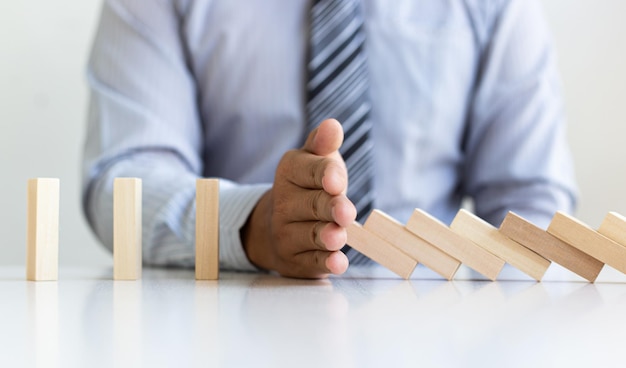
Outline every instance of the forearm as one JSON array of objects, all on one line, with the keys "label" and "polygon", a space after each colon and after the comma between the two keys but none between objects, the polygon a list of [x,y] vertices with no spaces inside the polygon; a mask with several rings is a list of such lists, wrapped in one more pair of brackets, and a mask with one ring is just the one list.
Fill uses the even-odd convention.
[{"label": "forearm", "polygon": [[475,197],[475,210],[480,217],[498,227],[508,212],[512,211],[541,227],[546,228],[557,210],[571,213],[574,209],[574,195],[569,188],[562,187],[554,183],[536,181],[538,182],[520,182],[490,186],[478,192]]},{"label": "forearm", "polygon": [[[190,267],[194,265],[195,255],[195,182],[197,175],[187,169],[176,155],[170,152],[151,151],[131,154],[117,161],[92,178],[85,199],[85,210],[91,226],[103,245],[111,250],[113,240],[113,199],[112,184],[115,177],[138,177],[142,179],[143,187],[143,259],[146,264],[166,266]],[[220,268],[236,270],[257,270],[247,259],[241,243],[240,231],[259,198],[268,189],[268,185],[243,186],[221,179],[220,192]]]},{"label": "forearm", "polygon": [[542,16],[540,4],[536,1],[509,2],[499,19],[498,24],[483,57],[482,76],[475,97],[465,144],[466,155],[464,193],[473,197],[476,204],[476,213],[495,225],[499,225],[508,210],[514,211],[541,226],[546,226],[556,211],[573,211],[576,199],[576,189],[572,158],[568,148],[566,136],[566,122],[556,62],[548,28]]}]

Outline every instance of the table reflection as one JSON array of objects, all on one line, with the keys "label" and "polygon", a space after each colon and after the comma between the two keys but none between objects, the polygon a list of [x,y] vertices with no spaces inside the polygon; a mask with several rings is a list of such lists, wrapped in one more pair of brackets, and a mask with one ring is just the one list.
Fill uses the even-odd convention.
[{"label": "table reflection", "polygon": [[142,281],[115,281],[113,284],[113,338],[114,366],[118,367],[125,366],[138,367],[142,366],[143,347],[142,336],[143,329],[142,298]]},{"label": "table reflection", "polygon": [[58,286],[57,282],[27,282],[27,302],[29,314],[29,332],[28,337],[29,341],[33,343],[34,352],[26,357],[31,363],[31,367],[34,359],[35,367],[59,367],[59,301]]}]

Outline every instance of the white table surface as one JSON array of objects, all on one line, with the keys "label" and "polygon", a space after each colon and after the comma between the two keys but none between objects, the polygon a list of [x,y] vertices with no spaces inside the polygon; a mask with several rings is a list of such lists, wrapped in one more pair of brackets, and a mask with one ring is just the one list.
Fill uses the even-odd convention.
[{"label": "white table surface", "polygon": [[379,367],[425,366],[450,367],[626,366],[626,277],[612,270],[604,270],[598,282],[591,285],[552,265],[544,282],[535,283],[515,270],[506,269],[498,282],[461,280],[468,272],[463,272],[453,281],[440,280],[429,270],[418,269],[411,280],[402,280],[383,270],[351,269],[345,276],[313,281],[287,279],[265,274],[222,273],[219,281],[196,282],[192,270],[145,269],[142,281],[111,281],[112,269],[61,268],[58,282],[25,282],[23,267],[0,267],[0,365],[4,367],[209,367],[216,366],[249,367]]}]

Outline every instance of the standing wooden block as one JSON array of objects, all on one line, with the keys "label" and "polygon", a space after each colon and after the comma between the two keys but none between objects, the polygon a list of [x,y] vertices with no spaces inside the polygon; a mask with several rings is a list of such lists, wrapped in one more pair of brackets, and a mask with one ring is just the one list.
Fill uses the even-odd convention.
[{"label": "standing wooden block", "polygon": [[420,209],[416,209],[413,213],[406,226],[409,231],[433,245],[491,280],[494,281],[506,262],[503,260],[467,239],[455,233],[443,223]]},{"label": "standing wooden block", "polygon": [[404,279],[408,279],[417,265],[416,261],[386,241],[365,229],[359,223],[355,222],[347,228],[347,242],[350,246],[379,264],[389,269]]},{"label": "standing wooden block", "polygon": [[195,276],[197,280],[217,280],[219,277],[219,179],[197,179],[196,184],[196,238],[195,245],[196,249],[195,260]]},{"label": "standing wooden block", "polygon": [[142,270],[142,184],[141,179],[135,178],[115,178],[114,184],[114,280],[136,280],[141,278]]},{"label": "standing wooden block", "polygon": [[564,242],[510,211],[501,225],[500,230],[503,234],[546,258],[559,264],[591,282],[595,281],[604,264],[596,259]]},{"label": "standing wooden block", "polygon": [[27,211],[27,249],[26,276],[29,281],[47,281],[58,280],[58,249],[59,227],[59,212],[60,180],[55,178],[37,178],[28,180]]},{"label": "standing wooden block", "polygon": [[585,224],[576,219],[561,212],[557,212],[553,218],[549,226],[547,231],[558,238],[574,247],[623,273],[626,273],[626,247],[619,244],[594,230]]},{"label": "standing wooden block", "polygon": [[421,263],[439,274],[443,277],[449,280],[453,278],[460,265],[461,262],[408,231],[402,224],[386,214],[378,210],[373,210],[364,224],[364,228],[390,243],[400,250],[408,255],[416,261]]},{"label": "standing wooden block", "polygon": [[606,216],[598,230],[599,233],[626,247],[626,218],[619,214],[615,212],[609,212]]},{"label": "standing wooden block", "polygon": [[465,210],[459,210],[450,227],[454,231],[458,234],[465,237],[484,248],[538,281],[543,277],[551,262],[542,257],[536,253],[507,237],[490,224]]}]

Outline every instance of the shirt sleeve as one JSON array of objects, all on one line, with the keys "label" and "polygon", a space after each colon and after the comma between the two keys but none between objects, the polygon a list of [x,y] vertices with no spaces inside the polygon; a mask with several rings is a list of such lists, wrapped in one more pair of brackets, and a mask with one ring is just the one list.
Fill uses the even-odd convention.
[{"label": "shirt sleeve", "polygon": [[506,3],[493,24],[484,46],[474,99],[464,142],[467,162],[464,166],[465,190],[474,200],[475,210],[478,215],[497,226],[510,209],[541,226],[546,226],[556,210],[571,212],[575,204],[576,192],[572,160],[566,140],[565,122],[560,84],[551,38],[539,4],[536,0],[515,0]]},{"label": "shirt sleeve", "polygon": [[[143,261],[154,265],[193,266],[195,257],[195,181],[202,173],[203,128],[198,113],[196,84],[187,64],[181,34],[180,15],[172,1],[138,1],[108,0],[104,3],[87,70],[88,81],[91,93],[83,166],[83,205],[88,222],[101,242],[112,250],[113,228],[113,180],[117,177],[139,177],[143,183]],[[239,232],[258,200],[271,184],[241,185],[222,178],[220,186],[220,267],[225,269],[248,270],[256,269],[248,260],[242,247]]]}]

